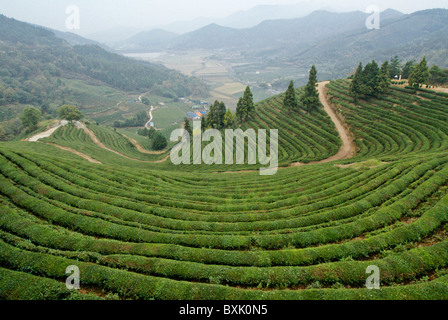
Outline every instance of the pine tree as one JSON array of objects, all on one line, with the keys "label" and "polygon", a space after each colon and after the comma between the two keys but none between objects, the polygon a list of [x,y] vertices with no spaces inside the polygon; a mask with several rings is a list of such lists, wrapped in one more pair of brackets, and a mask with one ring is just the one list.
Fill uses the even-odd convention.
[{"label": "pine tree", "polygon": [[389,69],[389,78],[392,79],[396,76],[399,76],[401,73],[401,62],[398,56],[395,56],[395,57],[391,59]]},{"label": "pine tree", "polygon": [[292,79],[288,87],[288,88],[285,93],[285,96],[283,104],[284,108],[290,112],[295,111],[298,109],[298,103],[294,86],[294,81],[293,83]]},{"label": "pine tree", "polygon": [[227,111],[226,108],[226,104],[225,106],[224,102],[220,102],[217,107],[216,112],[216,128],[221,129],[224,127],[224,119]]},{"label": "pine tree", "polygon": [[152,140],[152,148],[157,151],[165,149],[167,146],[167,141],[165,137],[158,131],[154,133]]},{"label": "pine tree", "polygon": [[306,111],[310,112],[317,109],[319,105],[319,93],[316,87],[317,83],[317,71],[315,66],[313,65],[309,73],[309,80],[300,99],[303,106]]},{"label": "pine tree", "polygon": [[39,121],[41,121],[42,115],[40,110],[36,108],[32,107],[27,107],[29,108],[25,108],[20,118],[24,127],[27,128],[28,131],[32,131],[36,129],[38,125]]},{"label": "pine tree", "polygon": [[[207,128],[208,125],[207,124],[206,116],[204,115],[201,119],[201,131],[204,132]],[[192,134],[191,135],[192,137]]]},{"label": "pine tree", "polygon": [[214,128],[216,128],[215,127],[217,123],[217,115],[219,104],[220,103],[216,100],[212,106],[211,104],[210,110],[207,116],[207,123],[209,127]]},{"label": "pine tree", "polygon": [[406,62],[405,66],[403,67],[402,74],[402,78],[405,79],[409,79],[409,78],[413,71],[415,67],[415,61],[413,60]]},{"label": "pine tree", "polygon": [[389,65],[388,61],[385,61],[382,65],[380,70],[378,76],[376,83],[376,87],[375,92],[378,97],[378,98],[385,93],[386,93],[389,88],[391,83],[389,75],[390,74]]},{"label": "pine tree", "polygon": [[226,112],[224,119],[224,127],[227,128],[231,127],[233,125],[234,119],[234,115],[230,109]]},{"label": "pine tree", "polygon": [[373,59],[373,61],[365,66],[363,73],[363,82],[364,84],[363,89],[363,93],[366,95],[375,96],[376,94],[377,83],[378,79],[379,69],[378,64]]},{"label": "pine tree", "polygon": [[361,62],[360,62],[351,82],[350,87],[350,93],[356,103],[363,92],[363,67]]},{"label": "pine tree", "polygon": [[251,91],[249,86],[247,86],[244,93],[242,98],[239,99],[237,106],[236,112],[236,116],[239,122],[243,122],[248,120],[248,119],[254,115],[255,111],[255,105],[253,99],[253,95]]},{"label": "pine tree", "polygon": [[429,78],[430,76],[429,71],[426,60],[425,56],[420,63],[415,67],[412,73],[409,78],[409,84],[414,87],[415,91],[422,85],[425,84],[429,85]]},{"label": "pine tree", "polygon": [[255,111],[255,105],[253,99],[253,95],[251,91],[249,86],[247,86],[245,92],[243,96],[243,100],[246,105],[245,109],[246,111],[245,118],[246,122],[248,119],[254,115]]},{"label": "pine tree", "polygon": [[185,118],[184,121],[184,130],[189,133],[189,134],[191,138],[193,134],[193,130],[190,122],[188,118]]},{"label": "pine tree", "polygon": [[236,117],[239,123],[243,122],[246,112],[245,113],[244,106],[245,106],[243,102],[243,98],[241,97],[238,102],[237,104],[236,113]]}]

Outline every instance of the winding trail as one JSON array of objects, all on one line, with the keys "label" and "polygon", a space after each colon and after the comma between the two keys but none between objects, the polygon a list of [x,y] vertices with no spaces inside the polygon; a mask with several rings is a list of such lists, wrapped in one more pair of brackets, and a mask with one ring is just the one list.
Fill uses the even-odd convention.
[{"label": "winding trail", "polygon": [[[304,166],[327,163],[335,161],[340,160],[348,159],[352,157],[356,154],[356,146],[354,142],[353,136],[348,128],[344,124],[342,120],[338,117],[335,111],[332,107],[330,101],[328,100],[327,93],[328,90],[327,85],[331,82],[329,81],[318,82],[319,99],[324,107],[325,112],[329,115],[337,130],[342,141],[342,145],[339,151],[334,155],[326,159],[320,161],[316,161],[307,163],[298,162],[292,163],[285,167],[280,167],[277,169],[283,169],[293,167],[297,167]],[[240,171],[214,172],[215,173],[242,173],[257,172],[260,170],[244,170]]]},{"label": "winding trail", "polygon": [[[45,131],[35,135],[25,140],[25,141],[32,142],[40,142],[39,140],[41,139],[50,137],[56,130],[68,124],[68,121],[64,120],[62,120],[57,124],[53,126],[49,129]],[[89,156],[85,154],[70,148],[64,147],[53,143],[45,142],[41,142],[43,143],[54,146],[62,150],[71,152],[72,153],[79,156],[92,163],[98,164],[102,164],[100,161],[96,160]]]},{"label": "winding trail", "polygon": [[59,128],[68,124],[68,121],[64,120],[60,121],[59,122],[59,123],[53,126],[49,129],[45,131],[35,135],[25,140],[26,141],[32,142],[36,142],[40,140],[41,139],[49,137]]},{"label": "winding trail", "polygon": [[151,110],[150,108],[149,115],[150,119],[149,120],[145,125],[146,129],[150,130],[149,129],[151,128],[150,124],[153,120],[153,113],[152,113],[154,110],[155,109],[154,106],[151,105]]},{"label": "winding trail", "polygon": [[157,151],[150,151],[143,148],[135,139],[131,138],[126,135],[122,133],[120,133],[120,134],[131,142],[136,148],[140,153],[154,155],[159,155],[164,153],[168,151],[167,150]]},{"label": "winding trail", "polygon": [[44,143],[46,144],[54,146],[62,150],[67,151],[79,156],[92,163],[97,164],[102,164],[101,162],[85,154],[73,149],[66,147],[61,146],[53,143]]},{"label": "winding trail", "polygon": [[[168,155],[162,159],[155,161],[149,161],[137,159],[127,156],[115,150],[109,148],[102,143],[96,136],[93,131],[92,131],[85,126],[86,125],[80,122],[78,122],[74,125],[76,125],[78,129],[82,129],[98,147],[113,153],[124,158],[134,161],[142,162],[147,163],[161,163],[166,161],[169,159],[170,155]],[[168,150],[164,150],[159,154],[162,154]],[[144,150],[141,146],[139,147],[143,150]],[[135,140],[134,141],[138,144]]]},{"label": "winding trail", "polygon": [[337,115],[335,111],[332,107],[327,96],[327,92],[328,90],[326,86],[331,82],[329,81],[319,82],[318,85],[319,97],[320,101],[324,107],[325,112],[329,115],[337,130],[342,141],[342,145],[339,151],[334,155],[324,160],[306,163],[293,163],[288,166],[292,167],[308,165],[326,163],[341,160],[348,159],[352,157],[356,154],[356,146],[352,135],[350,131],[344,124],[340,118]]}]

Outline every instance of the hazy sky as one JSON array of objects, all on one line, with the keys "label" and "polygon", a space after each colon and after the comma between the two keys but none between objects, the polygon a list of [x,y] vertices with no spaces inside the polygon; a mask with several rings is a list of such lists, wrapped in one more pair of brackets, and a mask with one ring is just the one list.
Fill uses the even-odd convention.
[{"label": "hazy sky", "polygon": [[118,26],[123,27],[145,28],[149,29],[156,26],[162,26],[177,21],[188,21],[198,17],[224,17],[241,10],[247,10],[258,5],[284,5],[310,2],[319,7],[329,6],[338,11],[364,10],[368,5],[377,5],[381,10],[392,8],[408,13],[428,8],[448,8],[448,0],[366,0],[38,0],[0,0],[0,13],[16,19],[45,26],[64,31],[72,31],[65,28],[67,16],[66,8],[71,5],[79,6],[80,13],[80,29],[77,33],[86,35]]}]

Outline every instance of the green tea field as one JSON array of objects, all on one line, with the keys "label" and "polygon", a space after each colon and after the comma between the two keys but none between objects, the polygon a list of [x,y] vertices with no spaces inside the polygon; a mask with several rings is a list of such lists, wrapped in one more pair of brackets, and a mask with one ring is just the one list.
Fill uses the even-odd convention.
[{"label": "green tea field", "polygon": [[[353,141],[355,149],[343,157],[335,157],[344,145],[335,124],[322,106],[316,112],[288,114],[282,107],[283,95],[275,96],[257,103],[255,117],[242,128],[279,129],[279,171],[273,176],[260,176],[256,165],[173,165],[169,159],[169,148],[161,153],[141,152],[121,131],[90,124],[85,131],[71,125],[59,128],[52,136],[37,142],[0,142],[0,299],[11,299],[255,300],[291,300],[448,299],[448,94],[426,90],[413,91],[395,86],[380,99],[370,98],[355,104],[349,94],[349,80],[336,80],[328,84],[320,99],[331,105]],[[80,271],[80,290],[68,290],[65,283],[67,266],[77,266]],[[366,286],[368,266],[377,266],[380,271],[380,289],[369,290]]]}]

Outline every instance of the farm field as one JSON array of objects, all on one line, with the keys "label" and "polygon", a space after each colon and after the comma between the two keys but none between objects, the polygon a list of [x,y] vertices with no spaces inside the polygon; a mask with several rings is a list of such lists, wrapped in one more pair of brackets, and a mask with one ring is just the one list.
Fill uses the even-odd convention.
[{"label": "farm field", "polygon": [[[283,94],[258,102],[255,117],[243,127],[260,129],[279,128],[279,170],[275,176],[260,176],[255,165],[174,166],[167,158],[169,152],[158,154],[142,154],[120,132],[137,139],[130,130],[116,130],[91,124],[87,127],[101,143],[95,143],[86,131],[70,125],[58,129],[52,136],[37,143],[25,142],[0,143],[0,298],[9,299],[257,300],[291,300],[448,299],[448,94],[423,90],[415,94],[410,90],[394,87],[380,99],[361,100],[356,106],[349,96],[349,80],[337,80],[328,84],[327,99],[353,136],[357,152],[350,158],[324,163],[318,163],[337,154],[342,144],[334,124],[323,108],[311,113],[300,112],[289,114],[282,109]],[[76,265],[81,271],[81,291],[70,291],[65,288],[66,267]],[[381,288],[373,291],[366,288],[366,269],[372,265],[380,268]],[[69,148],[90,156],[100,163],[93,163],[51,144]]]}]

